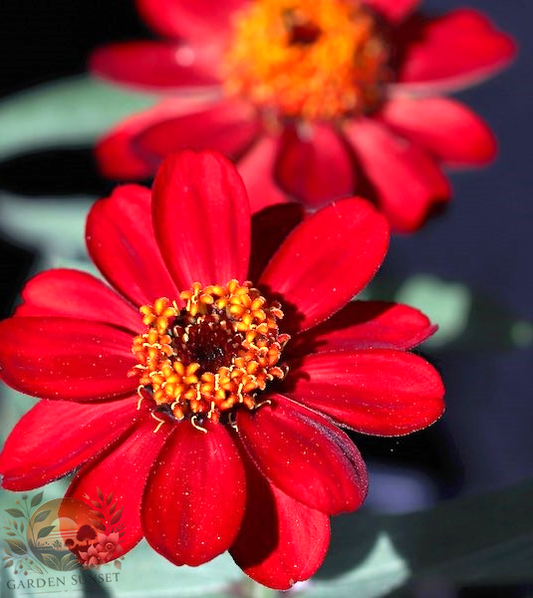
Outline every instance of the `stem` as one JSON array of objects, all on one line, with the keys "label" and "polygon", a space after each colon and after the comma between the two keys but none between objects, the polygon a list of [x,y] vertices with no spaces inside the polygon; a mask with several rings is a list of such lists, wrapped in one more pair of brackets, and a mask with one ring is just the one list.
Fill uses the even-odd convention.
[{"label": "stem", "polygon": [[31,525],[31,517],[29,509],[27,505],[27,499],[24,499],[24,505],[26,509],[27,514],[27,525],[30,529],[32,534],[33,541],[35,546],[37,546],[37,542],[36,542],[34,534],[33,525]]}]

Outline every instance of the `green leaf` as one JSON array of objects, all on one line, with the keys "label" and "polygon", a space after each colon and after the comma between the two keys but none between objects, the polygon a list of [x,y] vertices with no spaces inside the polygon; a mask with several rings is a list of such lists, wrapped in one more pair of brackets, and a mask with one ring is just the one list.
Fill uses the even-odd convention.
[{"label": "green leaf", "polygon": [[6,512],[13,517],[17,518],[24,517],[24,513],[18,509],[13,508],[11,509],[5,509]]},{"label": "green leaf", "polygon": [[421,310],[439,327],[438,331],[424,343],[424,350],[436,350],[449,349],[482,351],[499,350],[527,347],[533,344],[533,323],[523,319],[510,308],[493,297],[485,296],[461,282],[442,279],[431,275],[420,274],[413,276],[399,284],[390,280],[378,280],[365,289],[364,298],[372,300],[387,300],[408,304]]},{"label": "green leaf", "polygon": [[427,347],[437,347],[448,343],[460,336],[466,329],[473,300],[471,292],[466,285],[456,282],[447,282],[433,276],[425,275],[418,275],[410,278],[398,289],[395,299],[400,303],[404,303],[421,310],[435,323],[439,326],[438,332],[425,343]]},{"label": "green leaf", "polygon": [[43,559],[46,566],[56,571],[60,571],[61,570],[61,566],[58,558],[54,555],[48,554],[50,553],[43,553]]},{"label": "green leaf", "polygon": [[72,553],[64,555],[61,560],[60,565],[60,571],[69,571],[75,568],[80,567],[80,563]]},{"label": "green leaf", "polygon": [[246,579],[243,573],[234,563],[230,556],[226,553],[199,567],[178,567],[174,566],[150,548],[145,542],[142,543],[125,555],[120,582],[113,587],[113,591],[117,598],[127,598],[135,596],[144,596],[154,598],[184,598],[218,596],[224,596],[225,590]]},{"label": "green leaf", "polygon": [[478,497],[448,501],[428,511],[398,516],[382,516],[363,513],[341,517],[335,522],[332,545],[329,555],[317,578],[299,595],[303,598],[376,598],[409,582],[428,577],[439,576],[456,585],[531,583],[533,579],[533,529],[530,524],[533,519],[533,480],[497,492]]},{"label": "green leaf", "polygon": [[56,526],[54,525],[50,525],[52,526],[46,526],[40,529],[37,536],[37,539],[41,539],[46,537],[54,530]]},{"label": "green leaf", "polygon": [[39,512],[35,518],[34,523],[38,523],[43,521],[46,520],[46,519],[51,512],[51,510],[46,510],[48,511],[41,511],[40,514]]},{"label": "green leaf", "polygon": [[17,539],[8,539],[4,540],[6,541],[14,554],[18,555],[22,555],[27,554],[27,552],[26,545],[21,541]]},{"label": "green leaf", "polygon": [[128,91],[87,76],[80,76],[38,86],[10,96],[0,101],[0,160],[25,152],[50,147],[72,147],[92,143],[101,135],[120,120],[133,113],[147,108],[155,103],[155,96]]},{"label": "green leaf", "polygon": [[44,493],[44,491],[41,491],[41,492],[37,494],[32,498],[31,503],[31,507],[34,508],[38,506],[42,501]]},{"label": "green leaf", "polygon": [[[68,561],[64,566],[62,563],[62,569],[60,570],[67,571],[71,571],[80,568],[81,566],[80,562],[74,557],[72,559]],[[65,558],[64,556],[63,559]]]},{"label": "green leaf", "polygon": [[[2,230],[7,233],[20,244],[24,244],[30,248],[35,248],[61,259],[67,259],[88,262],[85,244],[85,223],[88,211],[96,198],[88,197],[78,197],[73,200],[66,198],[59,199],[50,197],[28,198],[6,193],[2,193],[0,197],[0,213]],[[57,264],[46,264],[47,268]]]}]

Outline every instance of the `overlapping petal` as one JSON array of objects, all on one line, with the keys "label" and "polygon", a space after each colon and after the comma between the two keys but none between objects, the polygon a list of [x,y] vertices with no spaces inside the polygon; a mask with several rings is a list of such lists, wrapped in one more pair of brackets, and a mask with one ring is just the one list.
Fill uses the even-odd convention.
[{"label": "overlapping petal", "polygon": [[288,589],[298,581],[305,580],[312,576],[321,564],[325,556],[329,542],[330,529],[328,516],[295,500],[270,483],[258,470],[248,457],[242,455],[246,466],[247,501],[246,510],[239,534],[230,552],[239,567],[253,579],[271,588],[282,590]]},{"label": "overlapping petal", "polygon": [[251,228],[248,199],[242,180],[232,165],[220,155],[186,151],[169,158],[161,168],[154,183],[152,207],[155,231],[165,261],[178,287],[188,289],[194,281],[204,285],[225,283],[234,278],[240,281],[246,280],[249,261]]},{"label": "overlapping petal", "polygon": [[140,315],[138,311],[106,285],[90,274],[72,269],[55,269],[42,272],[27,282],[22,293],[23,302],[16,310],[16,316],[29,316],[33,317],[58,316],[87,320],[91,320],[119,326],[137,333],[142,326]]},{"label": "overlapping petal", "polygon": [[279,294],[286,310],[297,308],[297,313],[291,314],[291,321],[284,324],[290,330],[305,330],[330,316],[344,305],[370,281],[381,264],[388,247],[388,227],[384,218],[366,201],[355,198],[339,201],[315,213],[294,229],[271,260],[259,283],[273,294]]},{"label": "overlapping petal", "polygon": [[136,185],[127,185],[116,188],[110,197],[96,202],[90,212],[87,220],[86,235],[87,245],[91,258],[110,283],[136,306],[150,304],[158,297],[177,297],[179,293],[166,268],[155,240],[151,218],[151,197],[150,190]]},{"label": "overlapping petal", "polygon": [[515,55],[515,45],[513,39],[496,29],[484,14],[468,9],[457,9],[436,18],[431,18],[418,15],[409,20],[397,31],[396,42],[401,59],[398,81],[401,85],[422,91],[449,91],[472,84],[493,74],[507,65]]},{"label": "overlapping petal", "polygon": [[435,332],[436,328],[425,315],[416,309],[402,304],[368,301],[352,301],[333,316],[318,326],[296,336],[287,347],[285,355],[304,355],[317,352],[344,351],[373,348],[383,348],[403,350],[411,348],[419,344]]},{"label": "overlapping petal", "polygon": [[98,487],[106,497],[112,492],[118,507],[123,509],[119,522],[124,525],[124,534],[120,539],[121,548],[126,552],[133,548],[143,537],[141,518],[142,499],[148,476],[172,429],[172,426],[163,426],[158,432],[154,433],[156,422],[143,410],[144,417],[121,442],[83,467],[74,478],[65,496],[87,502],[87,495],[91,498],[96,497]]},{"label": "overlapping petal", "polygon": [[293,229],[302,222],[305,216],[305,211],[302,205],[297,203],[285,203],[271,206],[256,213],[252,218],[252,240],[249,273],[250,280],[255,281],[259,280],[263,271],[284,240]]},{"label": "overlapping petal", "polygon": [[202,150],[208,148],[222,153],[234,160],[240,158],[254,142],[260,133],[260,123],[250,106],[240,101],[228,99],[195,111],[158,121],[144,129],[135,140],[137,151],[142,155],[152,156],[160,161],[173,152],[184,149],[195,149]]},{"label": "overlapping petal", "polygon": [[317,353],[289,363],[289,374],[282,384],[282,393],[311,408],[324,413],[360,432],[375,435],[393,436],[407,434],[431,425],[444,411],[443,397],[444,389],[438,372],[422,358],[407,352],[383,349],[369,350]]},{"label": "overlapping petal", "polygon": [[198,565],[210,560],[228,549],[237,535],[244,512],[246,497],[244,469],[234,443],[225,427],[209,422],[205,423],[205,433],[186,422],[177,427],[161,454],[151,473],[143,503],[142,522],[144,532],[149,543],[155,550],[177,565]]},{"label": "overlapping petal", "polygon": [[135,382],[127,376],[127,372],[136,365],[136,360],[131,353],[132,335],[118,328],[98,322],[56,317],[15,317],[0,322],[0,376],[2,380],[18,391],[43,399],[62,399],[84,401],[96,401],[122,396],[135,390]]},{"label": "overlapping petal", "polygon": [[146,89],[153,88],[154,90],[191,88],[217,85],[219,81],[214,65],[201,60],[202,56],[189,47],[168,42],[144,41],[112,44],[96,50],[93,54],[89,65],[92,72],[109,80]]},{"label": "overlapping petal", "polygon": [[116,125],[102,138],[98,142],[95,149],[96,157],[101,171],[108,178],[120,180],[141,180],[154,174],[160,162],[160,152],[151,155],[146,149],[142,150],[138,147],[137,140],[144,131],[156,125],[203,109],[217,100],[219,96],[203,95],[190,96],[185,94],[161,102],[149,109],[135,114]]},{"label": "overlapping petal", "polygon": [[347,436],[321,416],[277,394],[268,397],[272,404],[265,405],[252,413],[245,411],[237,413],[238,433],[246,449],[263,474],[278,488],[294,499],[312,508],[328,514],[334,514],[355,510],[361,505],[366,495],[368,485],[365,465],[358,451]]},{"label": "overlapping petal", "polygon": [[379,205],[389,221],[392,228],[400,232],[411,232],[418,229],[425,221],[436,204],[441,204],[449,199],[450,193],[449,183],[433,159],[420,147],[395,135],[379,122],[362,118],[349,124],[346,128],[346,132],[357,153],[358,157],[375,188]]},{"label": "overlapping petal", "polygon": [[396,132],[423,147],[438,159],[453,165],[481,165],[493,159],[496,153],[496,139],[484,121],[465,106],[453,100],[442,98],[413,99],[399,98],[387,102],[380,116],[381,120]]},{"label": "overlapping petal", "polygon": [[249,197],[251,212],[255,213],[272,205],[288,202],[288,198],[275,182],[273,177],[275,161],[279,148],[279,141],[277,137],[263,134],[238,162],[238,170],[244,181]]},{"label": "overlapping petal", "polygon": [[136,407],[136,398],[131,397],[96,405],[42,400],[21,418],[6,441],[0,456],[0,472],[2,476],[2,486],[9,490],[20,491],[29,490],[51,482],[75,469],[119,441],[122,435],[133,426],[138,414]]},{"label": "overlapping petal", "polygon": [[311,208],[319,208],[334,200],[353,195],[355,187],[355,168],[349,147],[330,125],[316,124],[308,128],[292,126],[285,128],[280,144],[280,149],[276,166],[276,177],[281,187],[290,195],[301,201]]}]

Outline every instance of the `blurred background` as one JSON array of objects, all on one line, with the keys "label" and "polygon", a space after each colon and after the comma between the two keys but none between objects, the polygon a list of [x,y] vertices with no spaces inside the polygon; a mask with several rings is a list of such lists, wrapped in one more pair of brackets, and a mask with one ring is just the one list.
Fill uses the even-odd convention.
[{"label": "blurred background", "polygon": [[[497,77],[457,96],[487,120],[499,140],[500,156],[488,169],[452,173],[455,196],[447,212],[433,220],[416,236],[394,238],[386,262],[367,295],[382,299],[396,299],[420,307],[442,326],[439,334],[420,350],[441,371],[447,387],[447,411],[444,418],[430,429],[400,440],[353,437],[370,466],[371,488],[367,509],[383,514],[402,513],[429,507],[443,499],[485,493],[533,476],[533,413],[531,379],[533,361],[532,204],[533,174],[530,145],[533,134],[531,107],[531,73],[533,6],[532,0],[427,0],[423,6],[429,12],[443,12],[466,4],[486,13],[502,29],[515,37],[520,48],[517,62]],[[2,0],[0,50],[3,59],[0,80],[0,316],[9,316],[24,280],[42,267],[83,263],[83,218],[91,201],[108,193],[114,185],[100,177],[88,142],[79,142],[75,129],[91,129],[77,103],[87,101],[82,92],[64,92],[60,105],[52,93],[44,109],[27,95],[12,96],[39,85],[84,73],[87,55],[102,43],[152,36],[137,15],[131,0],[39,0]],[[524,596],[533,589],[523,586],[463,588],[427,580],[393,596]],[[146,104],[147,98],[129,98],[109,106],[109,113],[102,116],[102,131],[120,115]],[[32,126],[47,120],[61,132],[53,143]],[[5,395],[2,413],[13,412]],[[8,432],[5,416],[1,437]],[[47,114],[38,116],[39,105]]]}]

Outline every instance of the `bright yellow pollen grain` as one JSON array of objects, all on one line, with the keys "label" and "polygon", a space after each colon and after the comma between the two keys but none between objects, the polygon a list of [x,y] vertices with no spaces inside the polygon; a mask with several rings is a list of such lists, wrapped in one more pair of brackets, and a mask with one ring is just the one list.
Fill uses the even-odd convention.
[{"label": "bright yellow pollen grain", "polygon": [[308,120],[332,119],[349,114],[364,112],[375,107],[380,99],[382,86],[388,77],[388,54],[387,47],[377,28],[375,17],[355,0],[256,0],[234,15],[233,36],[225,57],[224,74],[227,93],[245,97],[258,106],[271,109],[283,116],[298,117]]},{"label": "bright yellow pollen grain", "polygon": [[[214,421],[219,421],[222,413],[241,405],[251,410],[261,405],[256,402],[256,393],[265,389],[267,382],[284,378],[286,371],[278,365],[283,347],[290,338],[288,334],[280,334],[277,321],[284,316],[278,303],[269,304],[248,281],[241,285],[235,279],[224,285],[203,286],[195,282],[190,289],[179,294],[185,308],[181,309],[167,298],[159,298],[151,305],[141,306],[140,311],[147,331],[134,339],[132,351],[140,363],[128,372],[129,376],[139,376],[139,387],[149,388],[156,404],[169,406],[175,418],[179,420],[190,417],[194,426],[196,416],[205,416]],[[200,362],[186,363],[180,356],[190,343],[191,329],[207,324],[237,344],[227,364],[214,371],[205,371]]]}]

